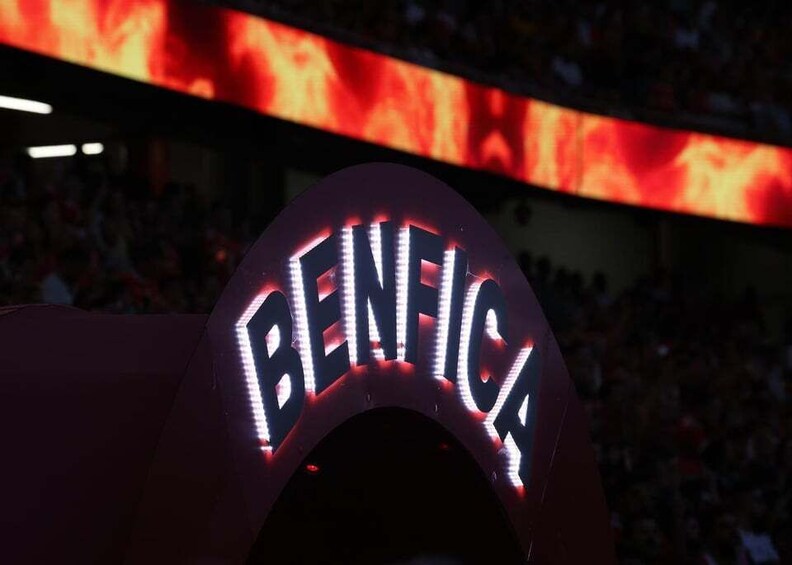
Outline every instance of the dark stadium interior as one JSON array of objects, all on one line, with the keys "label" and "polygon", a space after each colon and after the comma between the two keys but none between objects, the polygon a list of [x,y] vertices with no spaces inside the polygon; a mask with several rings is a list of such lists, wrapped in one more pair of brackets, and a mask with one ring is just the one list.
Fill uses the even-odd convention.
[{"label": "dark stadium interior", "polygon": [[331,433],[305,460],[302,470],[293,476],[266,521],[248,560],[249,565],[271,562],[315,563],[320,562],[386,564],[437,562],[450,564],[521,563],[520,551],[498,501],[486,486],[487,480],[469,454],[442,428],[424,416],[399,409],[378,409],[353,418]]},{"label": "dark stadium interior", "polygon": [[[460,168],[261,115],[220,102],[210,102],[3,46],[0,50],[0,94],[49,101],[58,111],[45,117],[0,109],[0,305],[50,302],[114,313],[208,313],[247,249],[292,197],[326,174],[355,163],[390,161],[416,166],[456,188],[492,223],[519,261],[548,318],[589,419],[621,563],[792,563],[792,234],[790,230],[681,215],[562,195],[488,173]],[[769,2],[765,6],[711,0],[691,2],[497,2],[435,1],[343,2],[339,0],[242,0],[219,2],[519,92],[602,113],[792,145],[792,50],[788,37],[792,24],[789,3]],[[299,562],[327,559],[327,551],[343,551],[346,531],[335,532],[325,546],[317,536],[333,533],[310,521],[341,512],[357,528],[371,519],[341,505],[340,489],[328,500],[311,496],[318,483],[358,489],[373,477],[365,469],[382,470],[395,491],[369,482],[365,495],[387,497],[396,507],[357,549],[390,548],[376,536],[414,535],[429,521],[405,524],[410,502],[397,479],[417,469],[398,457],[398,446],[374,442],[398,415],[386,412],[366,416],[371,427],[343,429],[337,435],[367,433],[368,437],[331,438],[305,461],[320,470],[297,475],[283,496],[267,534],[300,545],[291,532],[297,520],[314,541]],[[436,497],[434,522],[465,540],[457,527],[473,528],[483,540],[507,534],[482,517],[500,518],[492,500],[476,500],[475,524],[442,507],[469,482],[483,480],[453,441],[419,420],[410,435],[390,436],[392,442],[410,441],[423,458],[420,488],[412,497]],[[28,145],[103,142],[104,153],[35,161],[24,153]],[[333,553],[332,563],[405,558],[388,552],[350,556]],[[454,546],[417,545],[414,550],[453,556]],[[474,562],[486,562],[467,538]],[[513,540],[499,539],[491,547],[510,548]],[[368,445],[367,457],[350,447]],[[764,551],[767,561],[748,560]]]}]

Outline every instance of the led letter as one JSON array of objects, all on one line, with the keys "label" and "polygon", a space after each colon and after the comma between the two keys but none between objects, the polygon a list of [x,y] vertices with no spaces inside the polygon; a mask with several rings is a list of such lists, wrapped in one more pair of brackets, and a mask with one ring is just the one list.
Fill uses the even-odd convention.
[{"label": "led letter", "polygon": [[508,342],[505,298],[498,284],[492,278],[472,284],[466,296],[463,319],[458,369],[459,373],[458,385],[463,401],[471,411],[489,412],[493,407],[497,399],[499,387],[493,380],[480,374],[480,353],[485,330],[490,339],[502,339]]},{"label": "led letter", "polygon": [[244,369],[258,436],[263,448],[275,450],[295,424],[303,407],[305,395],[304,373],[298,352],[292,348],[292,320],[287,300],[281,292],[275,291],[256,298],[237,323],[237,336],[242,353]]},{"label": "led letter", "polygon": [[342,246],[344,272],[343,279],[346,327],[350,346],[350,356],[352,364],[363,365],[369,362],[372,350],[376,358],[383,360],[396,359],[396,308],[395,275],[393,247],[393,229],[390,221],[371,225],[368,235],[363,225],[343,229]]},{"label": "led letter", "polygon": [[492,434],[493,430],[503,442],[509,457],[509,465],[508,474],[514,486],[528,486],[531,470],[531,457],[537,412],[536,408],[541,358],[535,348],[528,346],[521,350],[503,386],[495,408],[487,417],[486,424]]},{"label": "led letter", "polygon": [[317,279],[337,265],[338,259],[334,234],[316,243],[302,254],[292,257],[291,262],[293,292],[298,316],[300,347],[306,369],[306,387],[309,391],[319,394],[349,370],[349,350],[347,340],[330,352],[325,351],[324,332],[340,320],[340,307],[339,294],[337,290],[320,299]]},{"label": "led letter", "polygon": [[397,299],[399,354],[400,360],[414,364],[418,355],[418,342],[419,314],[425,314],[437,318],[438,302],[438,290],[421,282],[421,272],[422,260],[441,266],[443,259],[442,239],[438,236],[415,226],[411,225],[401,229],[399,244],[399,262]]},{"label": "led letter", "polygon": [[442,270],[442,279],[439,294],[438,319],[434,374],[437,379],[445,378],[452,382],[456,381],[458,369],[458,359],[464,292],[464,285],[467,273],[467,253],[462,249],[457,247],[445,252]]}]

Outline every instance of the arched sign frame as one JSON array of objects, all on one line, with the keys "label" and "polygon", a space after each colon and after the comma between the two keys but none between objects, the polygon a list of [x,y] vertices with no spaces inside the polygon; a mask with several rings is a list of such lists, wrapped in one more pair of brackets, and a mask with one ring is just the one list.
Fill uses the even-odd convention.
[{"label": "arched sign frame", "polygon": [[[166,455],[188,435],[197,410],[221,410],[223,422],[205,433],[224,467],[200,486],[214,491],[203,533],[203,555],[222,555],[222,562],[243,562],[277,497],[311,450],[333,429],[357,414],[379,407],[398,407],[419,412],[443,426],[469,451],[489,481],[506,513],[528,562],[568,561],[578,554],[602,563],[613,560],[606,510],[582,411],[551,330],[526,279],[496,233],[466,201],[440,180],[405,166],[377,163],[347,168],[324,179],[286,207],[248,252],[212,311],[204,338],[191,362],[175,402],[174,415],[164,430],[133,537],[130,562],[142,562],[155,544],[151,543],[154,508],[152,492],[166,492],[162,476],[175,472]],[[305,364],[308,339],[303,299],[311,292],[325,300],[334,290],[338,295],[338,323],[324,334],[325,355],[348,341],[347,291],[352,283],[343,279],[344,254],[354,225],[375,226],[387,221],[393,229],[395,261],[406,261],[401,235],[412,227],[441,241],[444,259],[456,249],[464,250],[468,266],[462,277],[466,294],[487,279],[495,282],[506,303],[500,320],[487,320],[481,355],[483,375],[479,381],[493,381],[504,391],[507,379],[530,358],[538,363],[535,387],[529,401],[532,416],[529,460],[530,472],[517,481],[515,454],[494,431],[489,418],[460,393],[460,375],[455,382],[436,374],[438,333],[447,336],[438,319],[449,316],[449,306],[438,305],[439,317],[418,315],[417,358],[403,362],[405,334],[399,335],[397,360],[384,361],[373,356],[369,363],[352,367],[331,383],[309,385],[295,422],[277,445],[267,441],[261,425],[263,403],[255,390],[256,366],[249,353],[251,344],[245,342],[245,328],[267,297],[282,292],[295,330],[290,344],[259,335],[267,353],[291,347]],[[294,265],[319,242],[333,236],[338,266],[333,277],[322,276],[317,287],[300,296]],[[417,278],[428,287],[442,287],[443,260],[434,266],[418,259]],[[399,289],[410,285],[396,280],[397,312],[407,309]],[[203,409],[185,398],[204,395]],[[395,277],[403,276],[408,266],[395,264]],[[569,512],[571,529],[564,529],[561,524]],[[283,399],[295,394],[295,386],[288,386]],[[492,411],[504,408],[500,395]],[[195,455],[196,465],[210,455]],[[448,301],[438,289],[437,302]],[[560,458],[561,443],[570,447]],[[192,449],[200,449],[200,442],[192,440]],[[520,409],[525,424],[526,402]],[[494,331],[493,322],[504,322]]]}]

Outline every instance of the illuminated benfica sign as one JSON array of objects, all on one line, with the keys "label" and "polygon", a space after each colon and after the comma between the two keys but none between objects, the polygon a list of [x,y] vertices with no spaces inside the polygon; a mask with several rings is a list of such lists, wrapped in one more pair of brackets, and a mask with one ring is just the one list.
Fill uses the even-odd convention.
[{"label": "illuminated benfica sign", "polygon": [[[344,226],[338,231],[318,236],[288,258],[289,291],[267,290],[256,296],[235,325],[258,435],[263,449],[275,451],[300,418],[307,395],[320,395],[355,368],[375,363],[416,364],[420,348],[430,349],[431,371],[424,378],[441,380],[455,387],[459,400],[492,438],[502,443],[509,457],[508,474],[513,486],[527,485],[536,409],[530,399],[538,383],[538,355],[527,336],[509,336],[508,304],[499,283],[485,274],[470,274],[467,251],[434,231],[408,222],[399,225],[386,219],[367,224],[357,223]],[[509,372],[499,378],[500,386],[482,367],[482,350],[487,340],[511,362]],[[433,331],[422,334],[421,316],[434,318]]]},{"label": "illuminated benfica sign", "polygon": [[[2,317],[17,352],[2,367],[13,383],[62,374],[84,388],[83,409],[52,411],[38,384],[14,398],[46,401],[19,445],[34,437],[45,437],[60,414],[76,412],[61,437],[82,439],[60,466],[70,495],[52,500],[53,515],[68,516],[76,499],[85,510],[66,532],[91,533],[94,545],[64,543],[63,527],[50,528],[51,518],[22,521],[20,543],[11,544],[10,552],[36,564],[58,559],[26,559],[34,542],[43,538],[45,555],[94,555],[86,561],[137,563],[245,563],[290,555],[293,543],[307,538],[302,530],[280,538],[294,519],[316,520],[307,532],[316,533],[340,510],[330,534],[307,542],[343,544],[361,542],[363,551],[374,546],[350,527],[362,515],[377,519],[376,533],[391,510],[390,481],[401,489],[434,489],[450,465],[471,463],[480,476],[449,481],[459,493],[458,502],[443,495],[409,503],[432,520],[455,514],[455,524],[468,523],[476,531],[483,511],[498,503],[527,563],[615,563],[611,527],[582,404],[577,398],[557,344],[526,278],[496,233],[466,201],[439,180],[408,167],[377,163],[351,167],[325,178],[284,209],[252,245],[223,290],[210,316],[169,316],[155,320],[50,311]],[[113,474],[83,455],[107,444],[107,434],[72,434],[95,426],[109,408],[127,423]],[[45,455],[24,466],[11,507],[26,511],[53,469]],[[338,476],[361,471],[385,486],[361,506]],[[25,365],[45,329],[54,335],[66,328],[75,334],[42,362]],[[77,355],[73,348],[109,330],[106,344],[123,334],[125,343],[109,352],[101,348],[93,355]],[[341,488],[340,498],[324,497],[317,516],[293,504],[331,488]],[[491,532],[471,540],[485,552],[508,538]],[[397,473],[380,471],[391,455],[404,459]],[[96,381],[117,383],[107,403]],[[325,456],[332,447],[355,455],[350,459]],[[378,417],[386,416],[374,430],[360,430]],[[34,332],[19,331],[17,326],[36,321]],[[327,472],[316,476],[314,462],[321,462]],[[429,505],[451,503],[441,514]],[[422,529],[409,529],[424,546]],[[418,546],[407,539],[405,554]],[[59,391],[64,379],[52,378]]]},{"label": "illuminated benfica sign", "polygon": [[[195,499],[170,479],[215,465],[233,477],[214,475],[189,483],[202,492],[212,485],[223,485],[223,495],[206,506],[213,524],[244,524],[244,531],[258,532],[295,474],[302,472],[330,433],[366,412],[385,409],[434,422],[463,448],[481,471],[481,485],[497,496],[530,563],[614,563],[608,515],[585,419],[553,334],[525,277],[503,242],[474,208],[445,184],[417,170],[393,164],[376,163],[347,168],[322,180],[288,205],[253,244],[225,288],[208,319],[205,346],[193,355],[162,442],[186,459],[161,457],[149,490],[179,499]],[[171,521],[155,498],[151,513],[166,532]],[[222,410],[223,429],[207,426],[206,414]],[[227,444],[211,448],[211,438],[227,438]],[[246,553],[240,550],[230,562],[244,562]],[[395,427],[381,433],[407,434]],[[199,534],[186,541],[192,548]]]}]

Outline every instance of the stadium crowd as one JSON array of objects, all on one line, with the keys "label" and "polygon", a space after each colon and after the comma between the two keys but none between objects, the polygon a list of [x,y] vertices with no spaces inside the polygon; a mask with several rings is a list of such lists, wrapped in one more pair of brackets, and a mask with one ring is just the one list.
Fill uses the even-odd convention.
[{"label": "stadium crowd", "polygon": [[546,257],[534,263],[524,253],[522,264],[559,340],[568,368],[588,412],[621,563],[683,563],[712,565],[786,562],[792,558],[792,426],[789,398],[792,390],[792,327],[788,328],[784,347],[768,341],[756,296],[749,289],[739,301],[709,299],[703,289],[686,288],[683,280],[662,272],[645,278],[623,293],[610,295],[604,275],[596,275],[590,285],[585,285],[582,277],[561,267],[553,272]]},{"label": "stadium crowd", "polygon": [[80,159],[55,184],[28,183],[29,176],[18,166],[8,165],[0,170],[0,300],[6,304],[43,302],[73,305],[87,309],[126,313],[209,312],[224,285],[253,236],[249,230],[250,221],[234,223],[228,208],[211,205],[194,186],[169,184],[158,197],[144,180],[126,175],[112,177],[101,171],[91,170],[91,164]]},{"label": "stadium crowd", "polygon": [[[589,285],[580,274],[552,268],[547,258],[534,261],[524,252],[520,261],[556,332],[570,370],[588,412],[622,563],[718,564],[776,562],[780,556],[792,560],[792,434],[789,396],[792,392],[792,326],[784,348],[768,342],[756,298],[749,291],[739,302],[711,302],[664,273],[641,280],[626,292],[611,295],[605,277],[597,274]],[[123,175],[113,177],[77,158],[55,182],[37,183],[21,163],[0,164],[0,299],[3,304],[51,302],[116,313],[209,312],[224,285],[260,228],[252,217],[234,221],[228,209],[211,203],[193,187],[171,183],[158,196],[142,180]]]},{"label": "stadium crowd", "polygon": [[651,117],[684,125],[764,137],[792,144],[792,46],[787,35],[792,26],[792,4],[784,2],[741,3],[712,0],[642,2],[638,0],[600,0],[589,2],[532,0],[475,2],[468,0],[386,0],[378,3],[364,0],[233,0],[229,4],[426,65],[442,68],[515,91],[603,111],[630,112],[640,118]]}]

